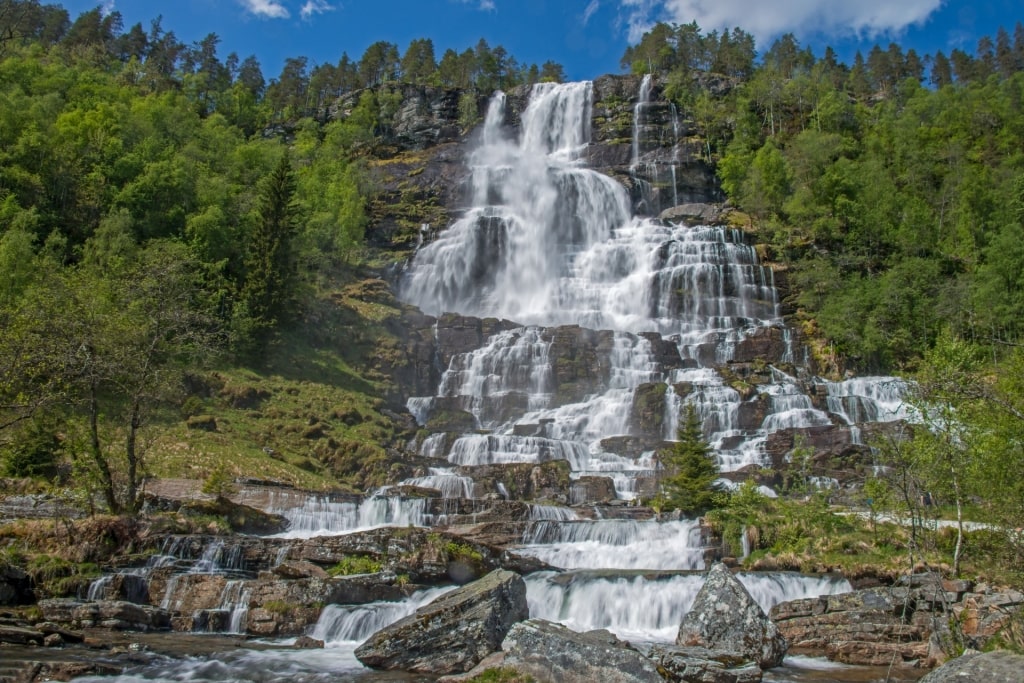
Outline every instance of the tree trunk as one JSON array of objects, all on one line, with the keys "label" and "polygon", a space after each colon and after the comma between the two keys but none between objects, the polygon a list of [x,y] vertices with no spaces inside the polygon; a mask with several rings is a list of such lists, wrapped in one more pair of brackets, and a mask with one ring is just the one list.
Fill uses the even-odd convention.
[{"label": "tree trunk", "polygon": [[953,571],[954,577],[960,577],[960,561],[962,552],[964,531],[963,526],[963,519],[961,495],[958,479],[954,470],[952,471],[953,477],[953,484],[955,495],[955,499],[957,519],[957,539],[954,550],[953,563]]},{"label": "tree trunk", "polygon": [[104,496],[111,513],[120,514],[121,508],[116,497],[112,475],[108,463],[104,457],[98,431],[99,406],[96,383],[90,383],[89,408],[90,440],[90,453],[99,472]]},{"label": "tree trunk", "polygon": [[131,512],[135,513],[139,509],[138,490],[138,460],[137,440],[138,430],[141,424],[139,402],[135,401],[132,405],[130,414],[129,427],[126,442],[126,454],[128,473],[126,504],[127,509]]}]

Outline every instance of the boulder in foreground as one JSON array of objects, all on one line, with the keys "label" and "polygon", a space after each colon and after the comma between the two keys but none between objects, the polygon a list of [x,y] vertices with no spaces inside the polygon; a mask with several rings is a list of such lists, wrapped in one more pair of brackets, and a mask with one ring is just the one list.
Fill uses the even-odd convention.
[{"label": "boulder in foreground", "polygon": [[754,661],[764,670],[781,664],[787,649],[786,640],[741,583],[732,574],[724,564],[716,563],[709,572],[707,580],[698,593],[691,609],[682,619],[676,641],[677,645],[685,647],[700,647],[732,653],[736,656]]},{"label": "boulder in foreground", "polygon": [[512,625],[528,617],[525,581],[517,574],[504,570],[497,570],[476,581],[446,594],[407,617],[377,632],[355,650],[355,656],[365,665],[372,668],[438,675],[468,671],[489,654],[498,650]]},{"label": "boulder in foreground", "polygon": [[1006,651],[994,651],[985,653],[970,652],[950,661],[926,675],[918,683],[964,683],[968,682],[1001,683],[1018,683],[1024,679],[1024,656]]},{"label": "boulder in foreground", "polygon": [[503,668],[510,668],[534,678],[539,683],[591,683],[597,681],[604,683],[664,683],[664,678],[659,674],[655,663],[606,630],[578,633],[558,624],[539,619],[531,619],[512,626],[503,644],[503,659],[495,664]]}]

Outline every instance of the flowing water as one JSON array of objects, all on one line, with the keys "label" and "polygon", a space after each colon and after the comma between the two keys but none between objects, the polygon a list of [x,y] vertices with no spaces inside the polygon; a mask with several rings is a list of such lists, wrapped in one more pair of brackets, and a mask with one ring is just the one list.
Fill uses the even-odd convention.
[{"label": "flowing water", "polygon": [[[682,409],[692,405],[724,471],[765,463],[764,441],[777,429],[832,427],[854,430],[864,422],[906,418],[900,398],[905,387],[894,378],[867,378],[834,383],[815,380],[827,397],[816,404],[804,390],[811,380],[793,361],[803,356],[783,322],[773,277],[739,231],[710,226],[688,227],[637,217],[623,185],[583,165],[590,134],[593,91],[591,83],[535,85],[516,132],[505,125],[509,102],[501,92],[492,97],[476,148],[470,153],[469,208],[452,226],[420,245],[402,277],[400,297],[433,316],[448,312],[514,321],[518,327],[495,334],[480,348],[452,355],[434,395],[409,398],[408,411],[424,426],[435,410],[456,407],[472,417],[476,430],[466,434],[432,433],[418,440],[421,456],[449,461],[401,484],[437,489],[444,498],[478,498],[487,493],[510,497],[504,485],[486,493],[462,467],[565,460],[576,479],[592,474],[611,478],[617,498],[633,500],[658,471],[653,449],[625,455],[605,446],[611,437],[638,436],[633,406],[640,390],[663,393],[662,414],[646,436],[657,441],[675,438]],[[704,546],[696,521],[587,520],[567,507],[533,505],[519,550],[566,571],[538,573],[527,578],[530,614],[581,629],[606,628],[637,643],[669,642],[703,582]],[[434,588],[401,602],[353,606],[327,605],[311,635],[326,642],[322,651],[248,651],[146,664],[122,680],[353,680],[366,673],[351,654],[359,641],[447,591]],[[268,507],[290,519],[288,538],[306,538],[379,527],[433,524],[422,499],[408,499],[383,489],[360,501],[277,492]],[[738,346],[757,334],[773,334],[785,346],[766,380],[746,397],[717,369],[733,360]],[[846,580],[782,573],[739,575],[765,609],[781,601],[850,590]],[[559,384],[559,346],[567,337],[592,341],[598,373],[573,392]],[[230,632],[243,630],[247,591],[244,581],[228,581],[221,600]],[[645,77],[634,110],[633,169],[640,167],[644,140],[640,127],[652,87]],[[808,660],[775,680],[814,680],[816,661]],[[200,572],[231,558],[222,549],[208,548],[210,556],[197,562]]]}]

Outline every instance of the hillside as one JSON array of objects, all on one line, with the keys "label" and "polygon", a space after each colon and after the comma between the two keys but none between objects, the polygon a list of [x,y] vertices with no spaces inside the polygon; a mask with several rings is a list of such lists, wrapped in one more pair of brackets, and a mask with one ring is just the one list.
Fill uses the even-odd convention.
[{"label": "hillside", "polygon": [[[630,381],[624,433],[600,434],[600,453],[626,459],[665,448],[684,400],[703,406],[704,434],[761,484],[836,478],[857,504],[868,499],[915,514],[924,493],[938,497],[952,513],[1015,529],[1024,518],[1018,481],[1024,390],[1020,385],[1024,206],[1024,43],[996,37],[1005,50],[958,55],[952,67],[933,55],[928,79],[922,59],[895,46],[848,65],[801,50],[790,35],[757,57],[752,42],[659,25],[623,58],[634,74],[602,77],[580,89],[574,165],[596,171],[571,196],[602,198],[591,223],[638,217],[663,230],[708,224],[715,232],[663,236],[659,253],[696,241],[704,251],[741,252],[741,264],[719,294],[723,314],[688,319],[687,301],[704,285],[666,284],[660,302],[671,315],[653,316],[621,343],[611,314],[586,325],[553,305],[531,309],[529,286],[489,254],[519,247],[487,200],[470,195],[474,170],[502,165],[471,157],[527,130],[531,97],[554,92],[558,66],[503,68],[486,42],[465,52],[463,67],[382,42],[359,61],[307,70],[296,62],[267,84],[254,59],[228,66],[211,39],[187,48],[162,29],[126,31],[97,9],[73,21],[57,7],[19,1],[18,24],[7,25],[0,60],[0,312],[5,332],[0,342],[0,438],[7,475],[53,482],[112,512],[138,510],[148,476],[210,479],[217,475],[363,493],[450,465],[453,435],[487,431],[526,414],[534,394],[554,395],[562,407],[579,404],[618,379],[619,357],[649,354],[661,374]],[[526,323],[546,327],[537,337],[553,367],[553,391],[508,390],[517,404],[466,408],[466,394],[440,392],[446,368]],[[854,411],[828,404],[838,383],[856,373],[914,373],[918,383],[906,400],[946,427],[908,441],[880,427],[863,443]],[[438,254],[476,210],[491,231],[450,260]],[[572,248],[595,244],[577,210],[556,215]],[[820,423],[768,421],[788,399]],[[736,455],[756,432],[768,472]],[[551,438],[541,420],[516,424],[510,437]],[[586,498],[625,494],[596,475]],[[541,236],[525,269],[558,252]],[[732,442],[713,412],[739,414]],[[698,333],[698,323],[730,340],[728,352]],[[679,379],[694,369],[715,370],[712,384]],[[410,279],[427,262],[448,278]],[[620,275],[600,270],[591,263],[597,289]],[[424,448],[428,435],[450,439],[438,453]],[[728,410],[708,398],[709,386],[728,394]],[[434,403],[414,417],[409,398]],[[662,321],[687,320],[671,332]],[[489,118],[500,100],[504,118]]]}]

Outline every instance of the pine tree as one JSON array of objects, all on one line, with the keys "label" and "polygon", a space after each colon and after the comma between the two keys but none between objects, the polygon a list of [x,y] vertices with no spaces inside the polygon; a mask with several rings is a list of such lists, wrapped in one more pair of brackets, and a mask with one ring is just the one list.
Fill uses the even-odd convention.
[{"label": "pine tree", "polygon": [[687,515],[699,515],[714,507],[716,494],[715,482],[719,475],[719,470],[710,446],[703,436],[701,422],[692,405],[688,405],[678,433],[678,441],[672,449],[663,455],[663,461],[667,474],[663,482],[667,501],[667,507],[678,509]]},{"label": "pine tree", "polygon": [[295,276],[291,242],[295,232],[295,183],[289,157],[285,154],[274,171],[265,181],[261,189],[259,211],[260,217],[251,239],[245,265],[246,275],[235,317],[237,340],[242,350],[253,353],[262,350],[269,339],[269,332],[280,322],[286,311],[288,302],[292,295]]}]

